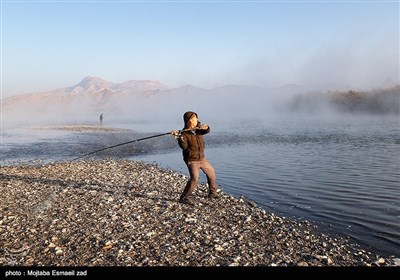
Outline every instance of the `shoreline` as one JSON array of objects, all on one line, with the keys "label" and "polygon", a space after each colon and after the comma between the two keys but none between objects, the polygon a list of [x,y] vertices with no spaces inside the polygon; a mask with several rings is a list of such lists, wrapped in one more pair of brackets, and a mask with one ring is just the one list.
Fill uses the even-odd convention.
[{"label": "shoreline", "polygon": [[68,125],[60,125],[40,126],[36,126],[28,127],[28,129],[37,130],[59,130],[63,131],[80,132],[132,132],[132,130],[131,129],[119,128],[110,127],[105,125],[94,125],[90,124],[86,125],[82,124],[72,124]]},{"label": "shoreline", "polygon": [[0,266],[389,266],[400,265],[392,259],[383,258],[366,250],[344,238],[329,236],[320,232],[308,221],[298,221],[270,213],[258,207],[244,197],[236,198],[220,191],[218,200],[210,200],[206,198],[208,190],[206,184],[200,184],[194,194],[195,207],[178,203],[178,199],[187,179],[186,175],[151,164],[135,161],[109,159],[32,165],[0,166],[0,194],[2,202],[0,213]]}]

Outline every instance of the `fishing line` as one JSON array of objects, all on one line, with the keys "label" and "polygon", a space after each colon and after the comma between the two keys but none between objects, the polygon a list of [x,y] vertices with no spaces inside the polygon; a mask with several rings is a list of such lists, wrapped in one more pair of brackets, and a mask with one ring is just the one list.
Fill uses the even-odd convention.
[{"label": "fishing line", "polygon": [[142,138],[129,141],[118,144],[101,149],[85,154],[79,157],[73,159],[72,161],[74,161],[90,155],[103,151],[114,148],[120,146],[145,140],[149,139],[163,136],[171,134],[171,132],[166,132],[168,133],[164,133],[155,135]]}]

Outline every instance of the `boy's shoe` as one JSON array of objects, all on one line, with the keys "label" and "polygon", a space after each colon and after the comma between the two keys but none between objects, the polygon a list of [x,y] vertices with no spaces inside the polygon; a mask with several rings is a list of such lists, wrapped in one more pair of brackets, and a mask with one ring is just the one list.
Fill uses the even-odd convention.
[{"label": "boy's shoe", "polygon": [[184,198],[180,198],[179,203],[186,204],[192,206],[194,206],[194,204],[192,200],[187,197],[182,197]]},{"label": "boy's shoe", "polygon": [[218,198],[218,197],[217,193],[210,193],[208,196],[209,199],[213,199]]}]

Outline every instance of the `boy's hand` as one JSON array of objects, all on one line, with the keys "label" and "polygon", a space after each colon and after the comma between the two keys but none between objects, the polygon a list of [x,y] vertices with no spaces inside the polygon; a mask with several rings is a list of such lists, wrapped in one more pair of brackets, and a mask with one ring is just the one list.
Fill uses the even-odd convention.
[{"label": "boy's hand", "polygon": [[183,142],[185,142],[182,137],[181,135],[181,131],[177,130],[173,130],[169,133],[174,136],[174,138],[178,140],[178,139]]},{"label": "boy's hand", "polygon": [[202,129],[207,130],[208,129],[208,125],[206,124],[202,124],[204,123],[200,124],[199,128]]}]

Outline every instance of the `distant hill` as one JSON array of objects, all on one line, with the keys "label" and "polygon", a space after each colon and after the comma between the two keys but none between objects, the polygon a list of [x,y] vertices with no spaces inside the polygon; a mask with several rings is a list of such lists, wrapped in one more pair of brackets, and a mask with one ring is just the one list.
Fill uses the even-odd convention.
[{"label": "distant hill", "polygon": [[34,93],[14,96],[1,100],[3,113],[10,114],[17,118],[34,118],[38,120],[44,120],[49,117],[58,119],[69,118],[78,119],[84,116],[95,115],[117,109],[121,106],[126,108],[130,102],[149,96],[161,91],[169,88],[157,81],[143,80],[134,80],[121,83],[117,83],[109,82],[97,77],[93,77],[87,76],[79,83],[70,87],[61,88],[45,92]]},{"label": "distant hill", "polygon": [[[123,82],[125,83],[116,83],[108,82],[100,78],[87,76],[75,86],[57,89],[45,92],[34,93],[14,96],[2,100],[2,107],[4,111],[15,109],[26,109],[27,112],[34,111],[41,112],[51,110],[55,107],[59,110],[63,111],[67,111],[75,106],[87,109],[95,108],[99,110],[105,109],[109,104],[114,102],[124,96],[136,96],[150,92],[168,89],[168,87],[156,81],[142,80]],[[56,107],[61,106],[61,108]]]}]

